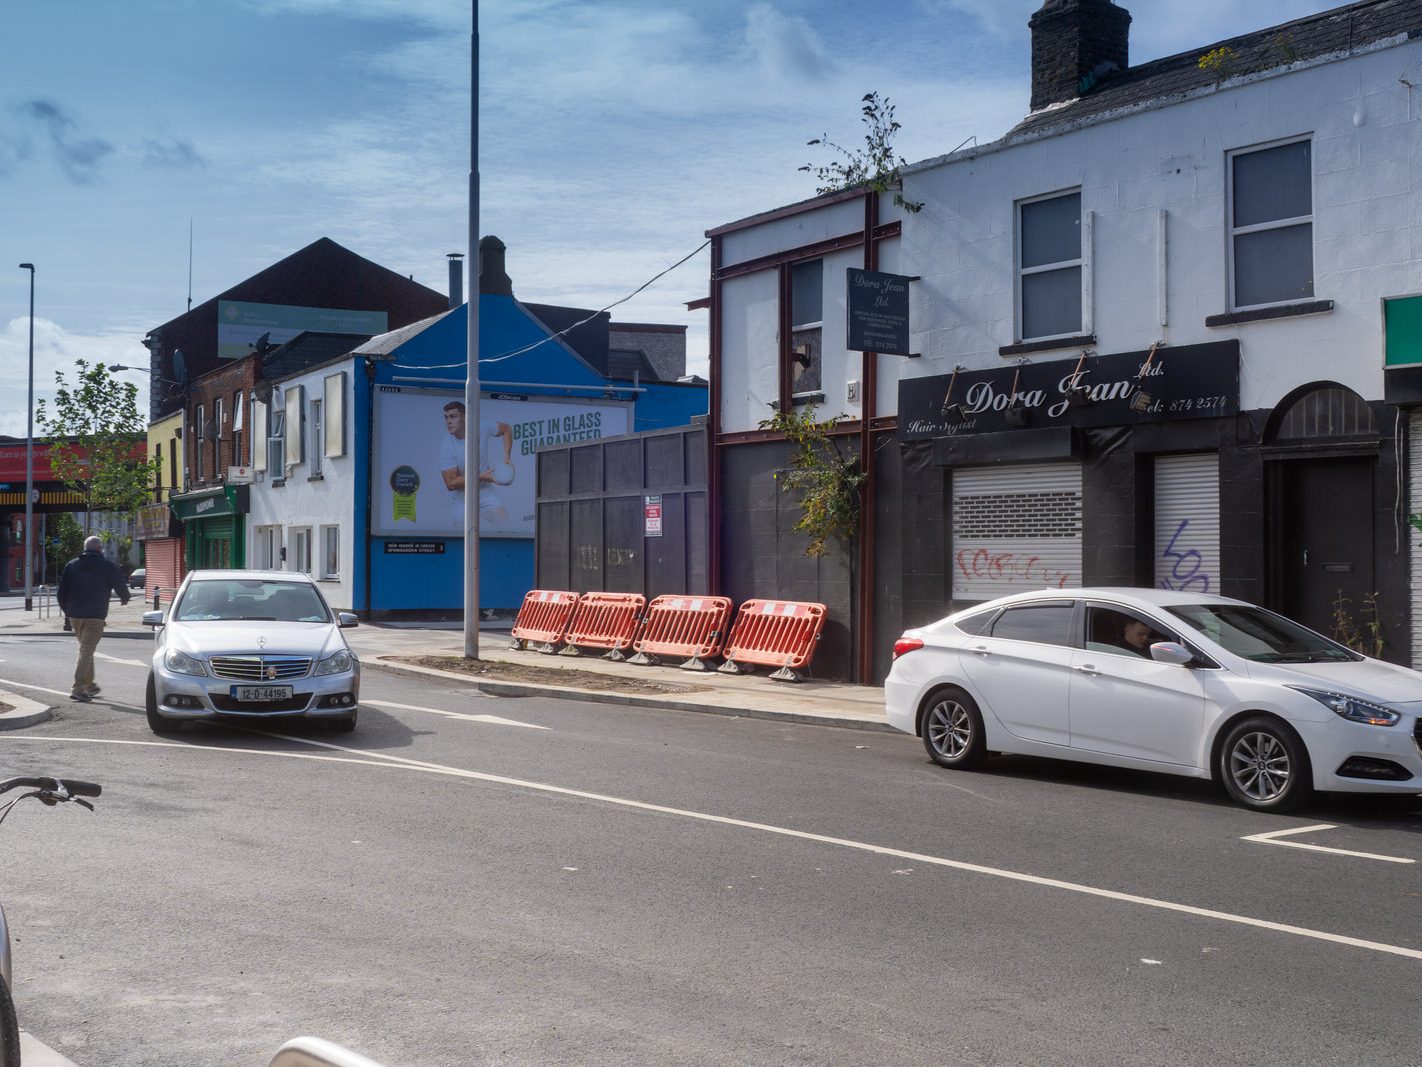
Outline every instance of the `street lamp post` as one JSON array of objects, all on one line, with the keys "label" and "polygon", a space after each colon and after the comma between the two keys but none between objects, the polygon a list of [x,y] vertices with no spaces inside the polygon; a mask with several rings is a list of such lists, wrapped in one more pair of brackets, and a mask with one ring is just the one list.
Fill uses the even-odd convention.
[{"label": "street lamp post", "polygon": [[34,347],[34,314],[35,266],[31,263],[21,263],[18,269],[27,269],[30,273],[28,372],[26,458],[26,481],[24,535],[24,571],[25,591],[24,610],[33,611],[33,500],[34,492],[33,463],[34,441],[33,435]]}]

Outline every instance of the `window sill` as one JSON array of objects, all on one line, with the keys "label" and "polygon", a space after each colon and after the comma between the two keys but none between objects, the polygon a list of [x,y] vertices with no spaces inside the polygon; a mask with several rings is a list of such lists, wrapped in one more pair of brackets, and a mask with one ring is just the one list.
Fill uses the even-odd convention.
[{"label": "window sill", "polygon": [[825,395],[823,391],[814,391],[812,392],[797,393],[792,395],[792,405],[797,406],[815,404],[815,405],[822,404],[825,400]]},{"label": "window sill", "polygon": [[1334,300],[1312,300],[1283,305],[1248,310],[1244,310],[1208,316],[1205,321],[1206,327],[1224,327],[1259,321],[1327,313],[1334,309]]},{"label": "window sill", "polygon": [[320,481],[324,481],[324,475],[318,473],[308,476],[307,481],[310,482]]},{"label": "window sill", "polygon": [[1000,347],[998,351],[1000,356],[1005,357],[1030,354],[1040,352],[1074,348],[1093,345],[1096,343],[1096,336],[1092,334],[1016,343]]},{"label": "window sill", "polygon": [[287,483],[285,478],[280,479],[274,478],[269,480],[268,485],[272,488],[277,488],[282,487]]}]

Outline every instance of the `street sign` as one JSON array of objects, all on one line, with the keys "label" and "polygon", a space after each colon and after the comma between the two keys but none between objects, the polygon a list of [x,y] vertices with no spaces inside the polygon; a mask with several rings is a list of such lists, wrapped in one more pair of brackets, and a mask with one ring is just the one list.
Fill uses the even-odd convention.
[{"label": "street sign", "polygon": [[649,537],[661,537],[663,533],[663,523],[662,498],[660,494],[646,495],[644,499],[644,536]]},{"label": "street sign", "polygon": [[253,481],[253,469],[249,466],[229,466],[227,470],[227,477],[226,479],[228,484],[251,484]]}]

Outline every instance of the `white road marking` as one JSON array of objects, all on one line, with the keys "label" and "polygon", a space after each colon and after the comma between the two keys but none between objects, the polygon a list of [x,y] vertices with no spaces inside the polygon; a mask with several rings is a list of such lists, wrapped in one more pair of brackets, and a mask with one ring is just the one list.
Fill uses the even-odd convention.
[{"label": "white road marking", "polygon": [[1242,837],[1241,840],[1301,849],[1318,852],[1404,864],[1412,864],[1417,861],[1410,858],[1390,856],[1328,847],[1298,842],[1278,840],[1282,837],[1337,828],[1335,824],[1316,824],[1303,827],[1274,831]]},{"label": "white road marking", "polygon": [[[1422,950],[1355,937],[1042,876],[763,823],[661,805],[545,783],[463,769],[391,755],[383,755],[307,738],[267,733],[274,738],[305,744],[363,758],[350,760],[327,757],[333,761],[408,769],[495,784],[551,795],[577,798],[642,811],[817,843],[1051,889],[1207,919],[1422,961]],[[126,744],[187,749],[192,752],[218,751],[302,758],[303,754],[157,742],[27,735],[10,738],[6,741],[52,741],[64,743]]]},{"label": "white road marking", "polygon": [[362,699],[360,704],[402,710],[420,711],[460,720],[521,727],[542,730],[546,730],[551,728],[487,714],[470,714],[454,712],[442,709],[424,706],[417,706],[380,700]]},{"label": "white road marking", "polygon": [[152,660],[136,660],[117,657],[95,651],[95,658],[110,662],[134,666],[144,668],[148,668],[152,666]]},{"label": "white road marking", "polygon": [[61,696],[67,699],[70,691],[53,689],[22,682],[17,680],[0,679],[0,685],[13,686],[30,689],[45,693]]}]

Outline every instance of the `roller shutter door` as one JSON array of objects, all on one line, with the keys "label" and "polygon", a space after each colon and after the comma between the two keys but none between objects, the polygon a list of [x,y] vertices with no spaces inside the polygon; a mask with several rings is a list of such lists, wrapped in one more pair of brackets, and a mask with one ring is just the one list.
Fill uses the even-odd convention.
[{"label": "roller shutter door", "polygon": [[230,514],[199,520],[195,525],[195,537],[194,568],[225,569],[234,567],[234,547],[236,532],[236,520]]},{"label": "roller shutter door", "polygon": [[[1416,528],[1409,525],[1405,531],[1410,547],[1411,624],[1411,662],[1414,669],[1422,668],[1422,533]],[[1422,412],[1410,415],[1409,428],[1409,517],[1422,515]]]},{"label": "roller shutter door", "polygon": [[1219,512],[1219,474],[1217,453],[1157,456],[1155,460],[1155,535],[1154,560],[1155,584],[1158,588],[1187,590],[1218,595],[1220,588]]},{"label": "roller shutter door", "polygon": [[1077,586],[1082,582],[1082,483],[1080,463],[955,468],[952,472],[952,597],[954,601],[981,601],[1017,592]]},{"label": "roller shutter door", "polygon": [[146,571],[143,597],[150,602],[154,585],[161,587],[161,604],[171,603],[172,596],[185,574],[184,561],[185,542],[179,538],[166,538],[144,542],[145,564]]}]

